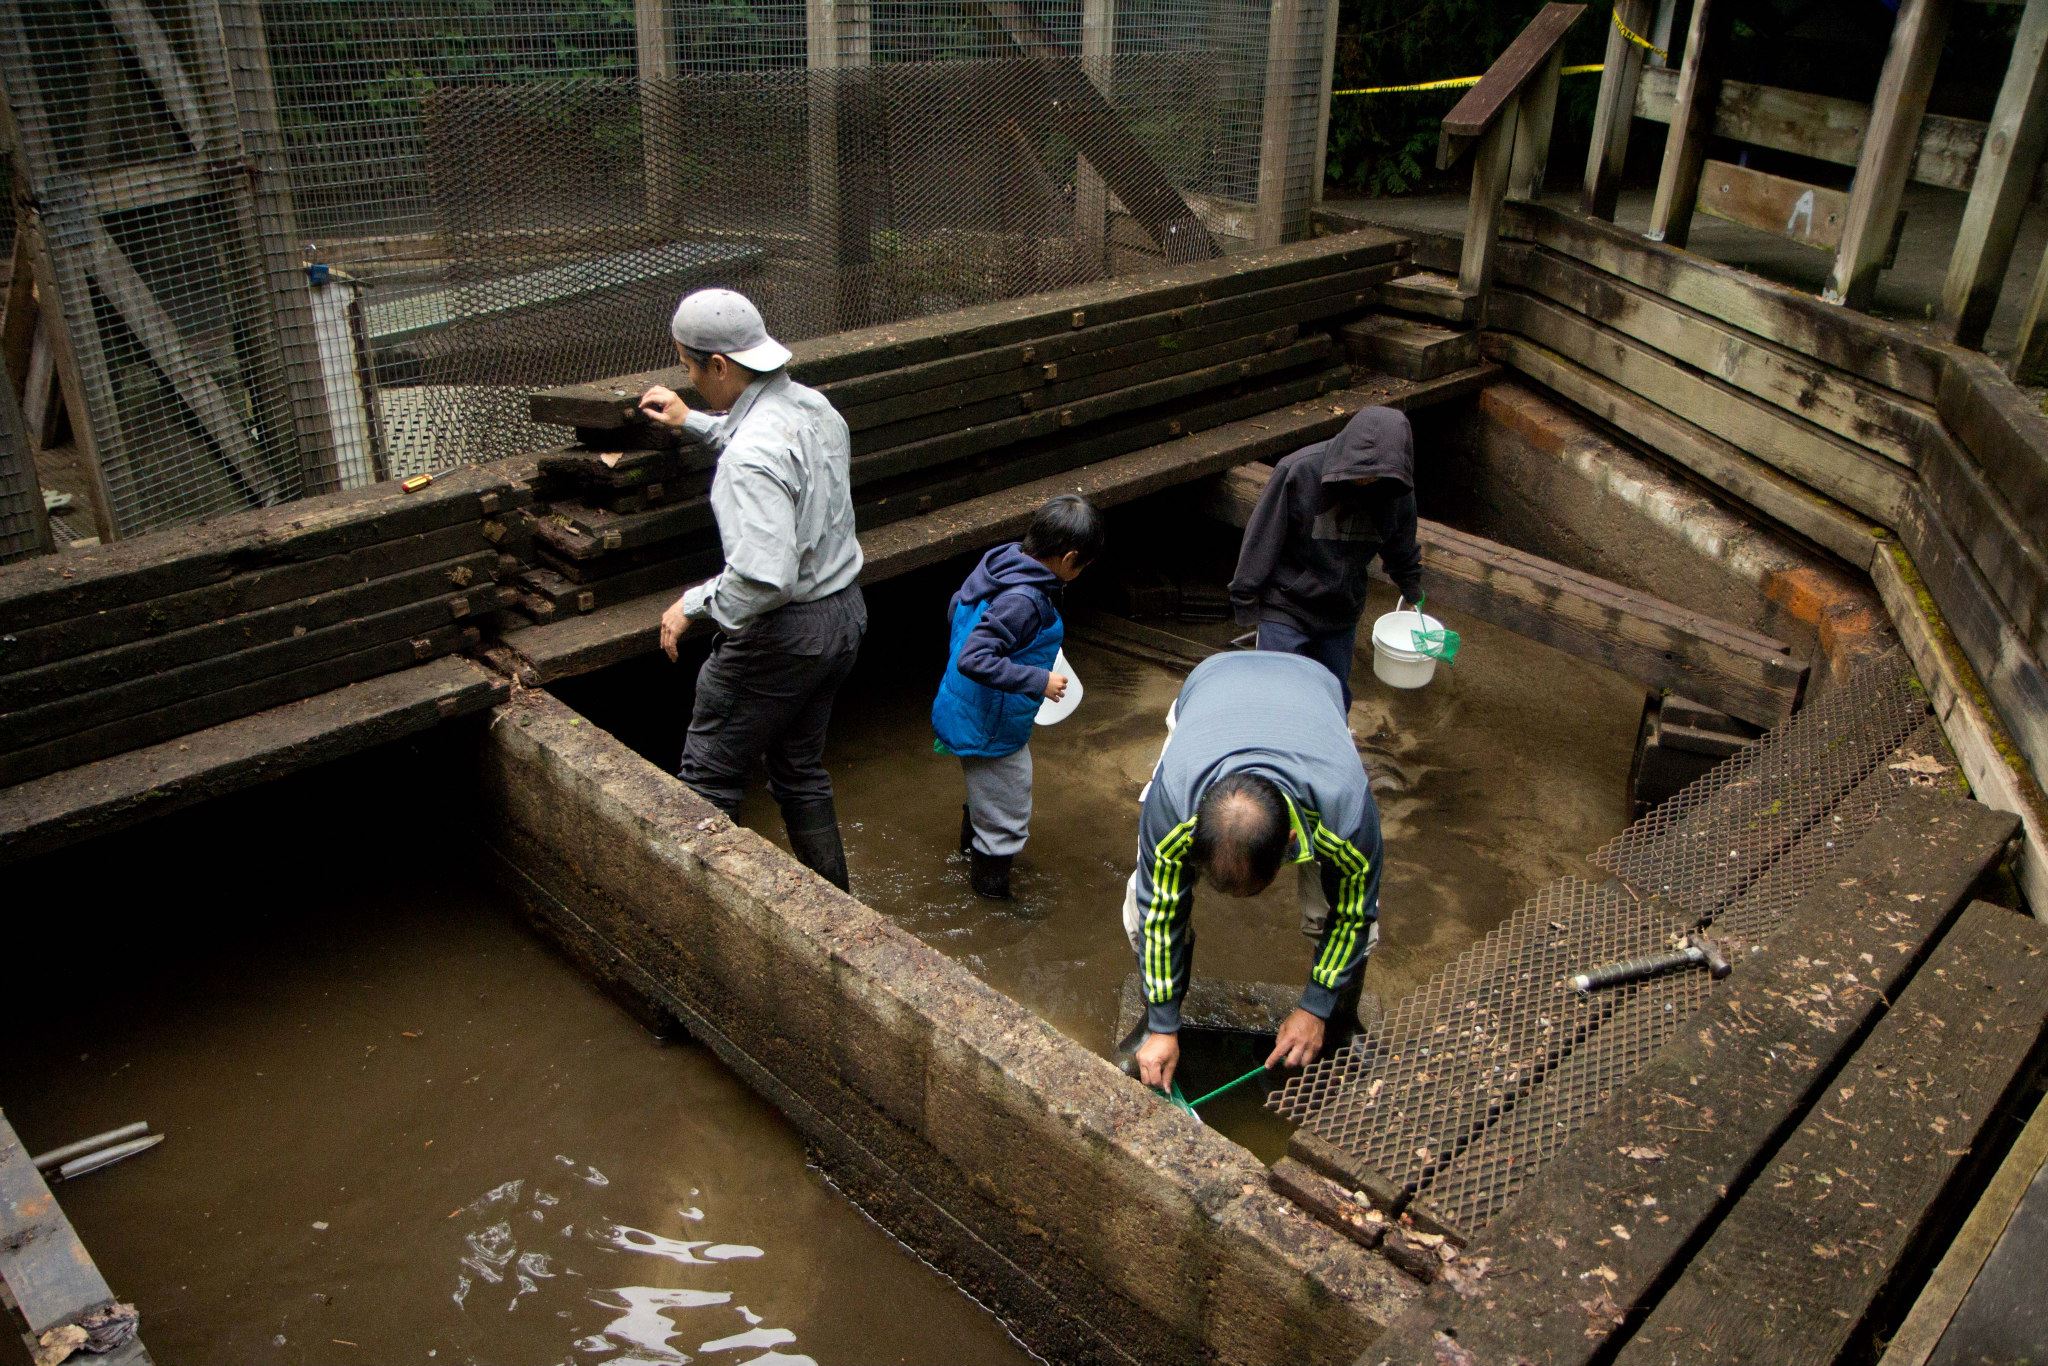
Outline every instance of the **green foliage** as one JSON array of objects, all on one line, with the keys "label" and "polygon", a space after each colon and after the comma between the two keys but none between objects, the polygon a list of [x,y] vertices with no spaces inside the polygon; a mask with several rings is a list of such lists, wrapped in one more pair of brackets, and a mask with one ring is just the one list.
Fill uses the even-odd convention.
[{"label": "green foliage", "polygon": [[[1542,7],[1542,0],[1517,0],[1509,5],[1483,0],[1342,0],[1335,89],[1408,84],[1483,73]],[[1439,122],[1464,94],[1463,89],[1411,93],[1340,96],[1333,98],[1326,173],[1329,186],[1344,193],[1398,195],[1432,184]],[[1610,10],[1605,5],[1589,7],[1565,42],[1567,64],[1601,61]],[[1559,101],[1559,137],[1589,126],[1596,76],[1566,79]],[[1453,170],[1450,181],[1463,185],[1465,170]]]}]

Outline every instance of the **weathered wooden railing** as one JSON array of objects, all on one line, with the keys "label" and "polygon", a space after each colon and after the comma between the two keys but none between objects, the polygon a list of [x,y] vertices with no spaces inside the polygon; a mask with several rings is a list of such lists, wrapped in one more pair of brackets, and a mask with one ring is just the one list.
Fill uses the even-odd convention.
[{"label": "weathered wooden railing", "polygon": [[1586,8],[1581,4],[1550,3],[1538,14],[1442,121],[1437,162],[1440,169],[1448,169],[1476,144],[1468,212],[1458,282],[1459,294],[1475,300],[1474,320],[1483,322],[1485,292],[1491,276],[1502,205],[1507,198],[1530,200],[1541,184],[1557,97],[1564,37]]}]

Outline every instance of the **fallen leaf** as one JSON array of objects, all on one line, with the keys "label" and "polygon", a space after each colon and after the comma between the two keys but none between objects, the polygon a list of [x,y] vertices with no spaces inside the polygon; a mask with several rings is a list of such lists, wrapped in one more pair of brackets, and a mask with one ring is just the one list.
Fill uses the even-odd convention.
[{"label": "fallen leaf", "polygon": [[1611,1226],[1611,1232],[1619,1239],[1623,1241],[1628,1241],[1632,1240],[1632,1234],[1622,1225],[1616,1224]]},{"label": "fallen leaf", "polygon": [[1648,1146],[1632,1145],[1618,1148],[1619,1154],[1632,1160],[1650,1162],[1665,1160],[1668,1155],[1667,1150],[1660,1146]]},{"label": "fallen leaf", "polygon": [[1921,754],[1906,760],[1895,762],[1889,765],[1889,769],[1914,774],[1934,776],[1948,772],[1950,767],[1933,756]]}]

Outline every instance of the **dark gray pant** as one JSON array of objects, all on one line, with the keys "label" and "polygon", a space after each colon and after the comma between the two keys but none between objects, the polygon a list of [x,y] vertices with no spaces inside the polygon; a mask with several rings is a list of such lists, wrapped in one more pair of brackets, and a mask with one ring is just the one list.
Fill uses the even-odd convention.
[{"label": "dark gray pant", "polygon": [[857,585],[817,602],[788,605],[737,634],[721,636],[700,671],[678,776],[692,789],[730,815],[736,815],[756,766],[765,762],[770,791],[785,813],[832,801],[832,785],[822,759],[835,695],[853,668],[866,622],[864,603]]}]

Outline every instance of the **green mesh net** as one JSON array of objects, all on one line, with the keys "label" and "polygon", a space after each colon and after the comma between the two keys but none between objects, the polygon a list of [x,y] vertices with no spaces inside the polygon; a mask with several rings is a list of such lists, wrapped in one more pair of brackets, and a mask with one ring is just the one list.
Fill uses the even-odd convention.
[{"label": "green mesh net", "polygon": [[1448,664],[1453,662],[1459,650],[1461,639],[1457,632],[1446,629],[1416,630],[1411,633],[1414,649],[1432,658]]}]

